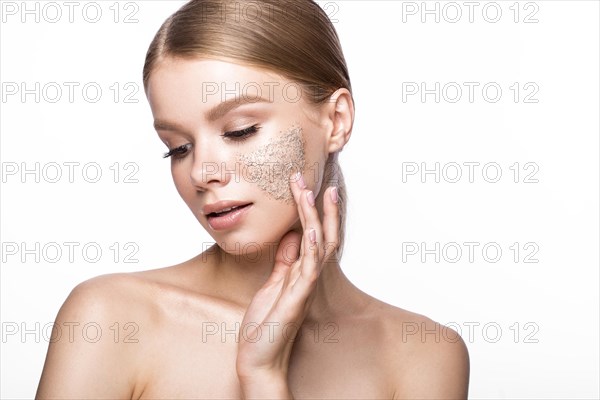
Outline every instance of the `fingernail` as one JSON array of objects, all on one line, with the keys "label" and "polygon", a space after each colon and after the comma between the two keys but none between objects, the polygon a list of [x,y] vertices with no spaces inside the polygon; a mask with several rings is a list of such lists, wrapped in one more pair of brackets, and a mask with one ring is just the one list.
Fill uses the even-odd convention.
[{"label": "fingernail", "polygon": [[309,191],[306,196],[307,196],[307,199],[310,205],[313,206],[315,205],[315,201],[313,192],[311,191]]},{"label": "fingernail", "polygon": [[300,188],[302,189],[306,188],[306,185],[302,175],[299,171],[297,174],[298,179],[297,181]]},{"label": "fingernail", "polygon": [[331,200],[335,203],[339,202],[338,201],[338,196],[337,187],[333,187],[333,188],[330,193],[331,195]]},{"label": "fingernail", "polygon": [[316,233],[315,229],[310,229],[309,234],[310,241],[314,244],[315,242],[316,244]]}]

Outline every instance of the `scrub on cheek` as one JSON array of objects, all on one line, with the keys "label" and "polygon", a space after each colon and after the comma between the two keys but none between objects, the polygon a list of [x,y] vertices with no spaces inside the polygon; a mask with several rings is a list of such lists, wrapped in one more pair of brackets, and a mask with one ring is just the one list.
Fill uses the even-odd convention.
[{"label": "scrub on cheek", "polygon": [[257,184],[259,188],[276,200],[281,200],[287,203],[294,203],[293,196],[288,178],[295,172],[299,171],[304,173],[305,161],[304,140],[302,136],[302,128],[298,126],[292,126],[280,136],[271,140],[265,145],[250,153],[237,155],[237,159],[244,167],[244,178],[253,183]]}]

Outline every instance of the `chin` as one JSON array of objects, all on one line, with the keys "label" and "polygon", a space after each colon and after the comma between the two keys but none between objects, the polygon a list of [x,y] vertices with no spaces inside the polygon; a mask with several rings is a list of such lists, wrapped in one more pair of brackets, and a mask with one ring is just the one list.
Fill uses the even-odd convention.
[{"label": "chin", "polygon": [[211,228],[203,215],[197,216],[203,226],[223,251],[229,254],[255,260],[267,257],[273,260],[277,249],[277,244],[288,231],[300,227],[299,217],[295,204],[291,206],[264,207],[261,209],[255,204],[243,221],[234,228],[218,231]]}]

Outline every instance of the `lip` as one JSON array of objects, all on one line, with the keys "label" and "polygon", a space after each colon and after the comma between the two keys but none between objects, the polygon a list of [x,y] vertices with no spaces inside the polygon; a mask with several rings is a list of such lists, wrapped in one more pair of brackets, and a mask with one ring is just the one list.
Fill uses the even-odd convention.
[{"label": "lip", "polygon": [[244,205],[251,204],[251,202],[238,201],[230,200],[219,201],[214,203],[205,205],[202,209],[202,213],[206,216],[211,213],[215,212],[219,212],[225,209],[236,206],[240,206]]},{"label": "lip", "polygon": [[[237,209],[231,211],[226,214],[219,217],[215,216],[206,216],[208,223],[213,230],[218,231],[231,228],[240,223],[252,207],[253,203],[239,203],[239,205],[245,205],[245,207]],[[218,206],[221,210],[224,208],[232,207],[231,205],[224,207],[220,205]],[[208,206],[204,209],[210,209]],[[219,202],[214,204],[220,204]],[[211,211],[210,213],[215,211]]]}]

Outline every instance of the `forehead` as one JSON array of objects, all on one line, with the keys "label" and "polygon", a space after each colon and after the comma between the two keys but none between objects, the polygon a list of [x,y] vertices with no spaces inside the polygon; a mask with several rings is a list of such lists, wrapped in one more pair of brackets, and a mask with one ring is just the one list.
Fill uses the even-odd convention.
[{"label": "forehead", "polygon": [[161,59],[155,66],[149,78],[147,88],[147,96],[152,105],[158,106],[167,101],[171,103],[183,98],[187,101],[194,99],[206,104],[215,104],[238,96],[267,98],[270,102],[277,102],[289,95],[294,95],[294,91],[299,89],[299,85],[274,72],[269,70],[232,61],[200,58],[194,59],[170,58]]}]

